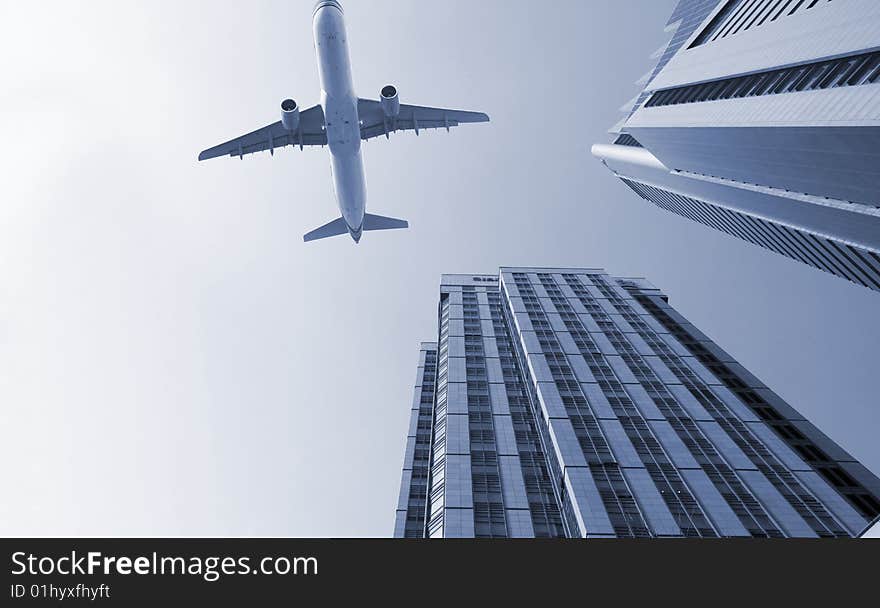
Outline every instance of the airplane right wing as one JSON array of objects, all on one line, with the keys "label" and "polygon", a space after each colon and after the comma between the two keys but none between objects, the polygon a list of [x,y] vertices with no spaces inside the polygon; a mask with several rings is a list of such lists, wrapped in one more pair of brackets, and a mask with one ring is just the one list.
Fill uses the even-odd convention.
[{"label": "airplane right wing", "polygon": [[489,122],[489,117],[485,113],[400,104],[398,117],[387,118],[379,101],[364,99],[358,99],[358,106],[359,115],[362,122],[361,133],[362,139],[366,140],[398,131],[407,130],[413,130],[418,134],[421,129],[433,129],[454,127],[464,123]]},{"label": "airplane right wing", "polygon": [[325,130],[324,112],[320,104],[300,112],[299,125],[297,131],[288,131],[280,121],[201,152],[198,157],[199,161],[222,156],[237,156],[241,158],[246,154],[269,150],[274,154],[274,149],[289,145],[310,146],[327,144],[327,136]]}]

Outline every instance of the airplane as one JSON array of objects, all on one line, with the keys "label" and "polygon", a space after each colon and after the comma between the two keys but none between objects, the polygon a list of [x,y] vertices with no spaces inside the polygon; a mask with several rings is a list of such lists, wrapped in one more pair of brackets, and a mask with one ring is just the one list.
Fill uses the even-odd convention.
[{"label": "airplane", "polygon": [[275,149],[287,146],[329,146],[334,193],[341,213],[340,217],[304,235],[305,242],[347,234],[358,244],[363,232],[407,228],[408,221],[366,213],[366,190],[361,141],[401,131],[414,131],[417,136],[424,129],[450,128],[465,123],[489,122],[489,117],[484,113],[401,104],[396,86],[388,85],[381,88],[379,100],[358,98],[354,92],[343,10],[338,0],[318,0],[313,11],[313,28],[321,91],[321,103],[301,111],[296,101],[289,99],[282,100],[280,121],[201,152],[198,161],[223,156],[237,157],[268,150],[273,157]]}]

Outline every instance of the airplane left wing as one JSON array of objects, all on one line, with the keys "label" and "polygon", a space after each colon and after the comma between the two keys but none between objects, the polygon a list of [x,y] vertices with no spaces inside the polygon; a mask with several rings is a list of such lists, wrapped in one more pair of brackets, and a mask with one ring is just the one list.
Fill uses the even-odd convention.
[{"label": "airplane left wing", "polygon": [[316,105],[300,113],[299,125],[296,131],[288,131],[280,121],[201,152],[198,157],[199,161],[222,156],[237,156],[242,157],[247,154],[268,150],[274,154],[274,149],[289,145],[308,146],[328,144],[324,123],[324,113],[321,105]]},{"label": "airplane left wing", "polygon": [[489,117],[485,113],[400,104],[400,110],[399,115],[393,118],[387,118],[379,101],[364,99],[358,99],[358,105],[359,117],[362,123],[361,128],[361,138],[365,140],[403,130],[413,130],[417,134],[423,129],[451,128],[466,123],[489,122]]}]

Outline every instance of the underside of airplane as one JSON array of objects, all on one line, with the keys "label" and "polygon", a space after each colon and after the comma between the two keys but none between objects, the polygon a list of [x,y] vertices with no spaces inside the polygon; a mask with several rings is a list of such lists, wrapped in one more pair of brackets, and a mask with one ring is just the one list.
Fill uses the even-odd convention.
[{"label": "underside of airplane", "polygon": [[334,190],[342,216],[306,234],[303,239],[308,242],[348,233],[355,242],[359,242],[363,232],[407,228],[407,221],[366,213],[366,189],[360,145],[362,141],[403,131],[413,131],[418,136],[423,129],[449,129],[465,123],[488,122],[489,118],[485,113],[402,104],[396,87],[389,85],[382,88],[378,100],[359,98],[354,94],[342,6],[335,0],[321,0],[316,4],[313,21],[315,44],[321,84],[321,103],[302,110],[294,99],[286,99],[281,104],[281,120],[201,152],[199,161],[222,156],[243,157],[250,154],[267,151],[274,156],[274,150],[288,146],[329,146]]}]

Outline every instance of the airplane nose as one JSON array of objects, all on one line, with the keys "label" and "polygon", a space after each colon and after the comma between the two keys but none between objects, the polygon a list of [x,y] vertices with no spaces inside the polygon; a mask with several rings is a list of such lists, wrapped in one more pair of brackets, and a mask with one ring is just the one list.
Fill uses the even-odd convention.
[{"label": "airplane nose", "polygon": [[340,12],[344,14],[342,6],[337,0],[317,0],[313,13],[313,14],[317,13],[319,10],[325,7],[333,7],[340,11]]}]

